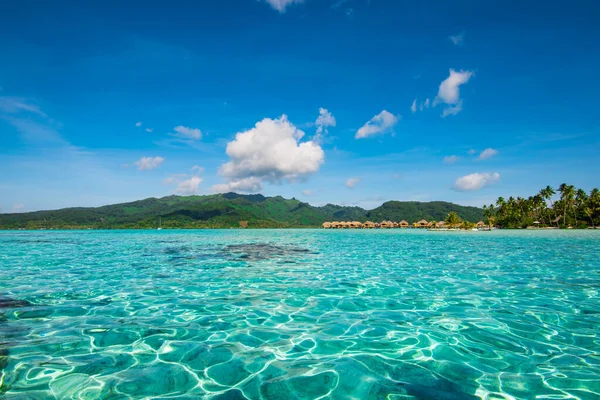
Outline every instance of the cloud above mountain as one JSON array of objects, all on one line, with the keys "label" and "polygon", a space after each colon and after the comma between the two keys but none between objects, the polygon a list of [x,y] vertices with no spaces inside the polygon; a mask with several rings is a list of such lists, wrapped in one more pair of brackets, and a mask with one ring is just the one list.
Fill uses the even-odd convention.
[{"label": "cloud above mountain", "polygon": [[237,133],[235,139],[227,144],[226,153],[231,159],[220,167],[219,172],[228,182],[214,186],[213,190],[220,192],[237,190],[247,192],[256,192],[261,190],[263,182],[278,184],[302,180],[317,172],[325,159],[325,153],[319,144],[314,141],[301,141],[305,134],[290,122],[285,114],[276,119],[266,118],[258,122],[252,129]]}]

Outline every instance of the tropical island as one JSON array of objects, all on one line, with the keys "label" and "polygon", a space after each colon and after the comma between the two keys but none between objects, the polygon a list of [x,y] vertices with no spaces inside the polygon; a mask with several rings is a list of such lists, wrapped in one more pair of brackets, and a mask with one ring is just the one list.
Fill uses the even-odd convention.
[{"label": "tropical island", "polygon": [[[459,205],[443,201],[421,202],[389,201],[372,210],[366,210],[360,207],[329,204],[322,206],[314,206],[296,199],[286,199],[280,196],[268,197],[258,194],[247,195],[231,193],[197,196],[169,196],[161,198],[150,198],[133,202],[89,208],[70,208],[22,213],[0,214],[0,229],[155,229],[159,227],[178,229],[223,228],[427,228],[431,229],[513,228],[542,227],[555,228],[584,228],[595,227],[596,221],[600,221],[600,191],[595,188],[588,193],[571,185],[561,184],[557,191],[548,186],[535,195],[525,198],[519,197],[499,198],[496,203],[482,208]],[[557,193],[560,198],[552,200]]]}]

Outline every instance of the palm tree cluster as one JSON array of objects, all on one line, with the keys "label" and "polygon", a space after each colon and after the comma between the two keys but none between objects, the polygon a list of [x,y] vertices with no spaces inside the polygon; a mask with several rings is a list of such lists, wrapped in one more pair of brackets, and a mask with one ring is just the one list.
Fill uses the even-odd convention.
[{"label": "palm tree cluster", "polygon": [[600,220],[600,192],[596,187],[588,193],[582,189],[577,189],[572,185],[564,183],[559,186],[558,191],[560,196],[558,200],[552,200],[556,192],[551,186],[546,186],[537,194],[526,199],[521,197],[498,198],[495,205],[484,206],[484,213],[490,226],[495,225],[507,228],[520,228],[529,226],[564,227],[575,227],[580,228],[595,227],[595,223]]}]

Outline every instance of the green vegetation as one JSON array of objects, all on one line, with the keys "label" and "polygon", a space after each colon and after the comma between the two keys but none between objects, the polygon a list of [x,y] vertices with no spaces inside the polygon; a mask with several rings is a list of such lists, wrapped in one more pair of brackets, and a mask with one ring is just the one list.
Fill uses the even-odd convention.
[{"label": "green vegetation", "polygon": [[447,216],[445,221],[450,227],[451,228],[455,228],[460,225],[461,225],[462,221],[458,214],[455,212],[450,212]]},{"label": "green vegetation", "polygon": [[548,186],[543,189],[537,194],[526,199],[519,197],[511,197],[507,200],[502,197],[498,198],[495,205],[485,206],[483,208],[488,224],[508,228],[521,228],[533,226],[565,228],[569,227],[580,228],[594,227],[600,219],[600,191],[595,187],[588,195],[585,191],[564,183],[557,189],[560,196],[559,201],[553,201],[552,197],[557,193],[552,187]]},{"label": "green vegetation", "polygon": [[295,199],[285,199],[281,196],[273,197],[265,197],[261,195],[241,195],[234,193],[203,196],[170,196],[158,199],[152,198],[128,203],[92,208],[70,208],[58,210],[11,214],[0,214],[0,229],[129,229],[157,228],[160,217],[163,228],[223,228],[240,227],[240,222],[247,221],[249,228],[269,228],[320,227],[324,221],[377,221],[388,220],[399,221],[403,219],[412,222],[422,219],[431,220],[444,220],[449,212],[454,212],[462,219],[476,221],[484,219],[483,210],[475,207],[467,207],[445,202],[430,202],[426,203],[390,201],[373,210],[365,210],[359,207],[348,207],[329,204],[321,207],[316,207]]}]

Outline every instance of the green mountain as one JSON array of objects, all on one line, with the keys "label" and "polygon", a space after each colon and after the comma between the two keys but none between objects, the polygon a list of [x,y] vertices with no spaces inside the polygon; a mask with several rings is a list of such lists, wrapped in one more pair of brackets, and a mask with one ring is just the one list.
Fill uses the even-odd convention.
[{"label": "green mountain", "polygon": [[403,219],[412,222],[422,219],[431,220],[443,220],[449,212],[454,211],[463,219],[475,222],[484,219],[482,209],[443,202],[408,202],[390,201],[373,210],[368,210],[358,207],[348,207],[330,204],[320,207],[316,207],[295,199],[285,199],[281,196],[267,197],[260,195],[243,195],[232,193],[202,196],[169,196],[158,199],[150,198],[134,202],[91,208],[72,208],[24,213],[0,214],[0,229],[81,228],[156,228],[159,222],[166,228],[218,228],[239,227],[241,221],[248,221],[248,227],[260,228],[279,227],[316,227],[327,221],[377,221],[388,220],[399,221]]}]

